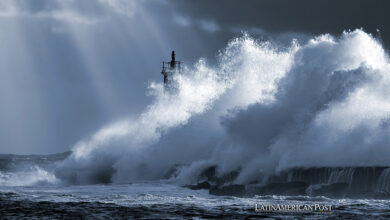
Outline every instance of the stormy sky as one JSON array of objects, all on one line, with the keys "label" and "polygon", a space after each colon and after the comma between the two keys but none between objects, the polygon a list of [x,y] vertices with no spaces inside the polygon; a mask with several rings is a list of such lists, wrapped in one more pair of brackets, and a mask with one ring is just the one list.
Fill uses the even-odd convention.
[{"label": "stormy sky", "polygon": [[139,114],[150,102],[150,97],[146,95],[148,82],[163,80],[160,74],[161,60],[169,60],[171,50],[176,50],[178,59],[190,65],[201,57],[207,58],[208,62],[213,63],[219,49],[223,49],[229,40],[245,31],[256,38],[288,44],[294,37],[303,42],[313,35],[325,33],[340,35],[343,30],[361,28],[382,39],[386,49],[390,44],[389,17],[387,12],[390,2],[373,0],[369,1],[346,0],[342,1],[289,1],[273,0],[266,1],[244,0],[240,1],[230,0],[93,0],[86,1],[67,0],[2,0],[0,4],[0,130],[0,153],[37,154],[55,153],[68,150],[79,140],[93,133],[105,124],[129,116]]}]

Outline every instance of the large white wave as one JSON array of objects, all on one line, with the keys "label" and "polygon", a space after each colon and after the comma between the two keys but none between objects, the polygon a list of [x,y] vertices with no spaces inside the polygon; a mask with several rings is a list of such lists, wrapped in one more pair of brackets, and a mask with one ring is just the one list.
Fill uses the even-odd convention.
[{"label": "large white wave", "polygon": [[246,35],[231,41],[218,57],[218,65],[210,66],[202,59],[192,67],[185,67],[182,74],[178,74],[174,79],[175,90],[165,93],[162,83],[151,83],[150,93],[155,99],[140,116],[121,120],[105,127],[92,136],[75,145],[73,155],[57,167],[56,176],[73,183],[116,182],[161,178],[174,164],[188,164],[178,172],[177,181],[190,181],[206,166],[217,165],[220,174],[234,170],[241,169],[237,182],[247,182],[257,178],[262,173],[270,173],[296,166],[337,166],[390,165],[387,159],[390,155],[389,138],[390,89],[389,64],[386,52],[378,41],[362,30],[344,32],[339,38],[327,34],[316,37],[301,45],[294,40],[288,49],[268,42],[258,41]]},{"label": "large white wave", "polygon": [[0,186],[26,186],[39,185],[56,184],[60,182],[61,181],[57,179],[54,174],[36,165],[31,167],[30,167],[23,170],[13,171],[5,172],[7,171],[0,171]]}]

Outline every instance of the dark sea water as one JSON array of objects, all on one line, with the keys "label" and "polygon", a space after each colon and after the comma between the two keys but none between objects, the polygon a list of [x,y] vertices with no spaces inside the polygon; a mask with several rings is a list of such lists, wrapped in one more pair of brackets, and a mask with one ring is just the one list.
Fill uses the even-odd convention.
[{"label": "dark sea water", "polygon": [[[298,218],[313,219],[333,219],[337,218],[354,219],[390,219],[390,200],[379,200],[329,199],[324,197],[290,196],[256,196],[252,198],[240,198],[228,196],[212,196],[205,190],[192,190],[170,184],[159,182],[144,183],[109,185],[65,186],[40,186],[18,187],[4,186],[0,188],[0,219],[38,218],[55,219],[77,219],[81,218],[90,219],[105,219],[109,218],[130,219],[138,218],[145,219],[212,219],[216,218],[235,219],[253,219],[266,217],[300,219]],[[255,204],[325,204],[333,206],[333,211],[329,213],[295,213],[291,212],[265,213],[255,211]]]},{"label": "dark sea water", "polygon": [[[210,195],[208,190],[192,190],[167,181],[141,182],[133,183],[98,185],[65,185],[51,172],[53,163],[66,157],[69,153],[46,156],[28,156],[0,155],[0,219],[20,219],[24,218],[47,219],[183,219],[256,219],[260,218],[321,219],[390,219],[390,200],[358,199],[332,199],[321,196],[314,197],[306,196],[253,196],[245,198],[230,196],[220,196]],[[254,211],[256,206],[277,204],[282,205],[332,205],[332,212],[264,212]]]}]

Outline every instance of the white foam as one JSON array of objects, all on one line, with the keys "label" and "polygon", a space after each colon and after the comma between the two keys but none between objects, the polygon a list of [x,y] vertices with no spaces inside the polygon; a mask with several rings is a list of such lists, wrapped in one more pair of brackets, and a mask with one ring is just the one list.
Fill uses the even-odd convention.
[{"label": "white foam", "polygon": [[[103,166],[113,167],[116,171],[114,180],[122,181],[146,178],[161,178],[170,166],[176,163],[186,163],[191,166],[182,169],[178,177],[187,179],[196,175],[202,166],[214,164],[219,165],[219,173],[242,168],[238,181],[243,182],[249,181],[263,172],[271,172],[295,166],[334,166],[387,165],[390,152],[387,146],[390,142],[388,135],[389,130],[390,100],[388,94],[390,86],[389,65],[387,55],[378,41],[361,30],[345,32],[338,38],[327,34],[316,37],[301,46],[294,40],[289,48],[282,48],[267,42],[259,42],[246,35],[231,41],[218,57],[219,65],[211,67],[202,59],[192,67],[185,67],[183,74],[175,76],[174,82],[177,87],[175,92],[164,92],[162,83],[151,83],[149,92],[156,98],[140,116],[122,120],[104,127],[91,137],[79,142],[74,148],[72,159],[64,166],[71,166],[69,170],[78,174],[73,176],[81,176],[84,171],[99,173]],[[200,126],[204,130],[197,130]]]},{"label": "white foam", "polygon": [[59,182],[59,181],[55,176],[54,174],[47,171],[43,169],[38,166],[34,166],[29,169],[21,171],[5,172],[0,172],[0,186],[29,186],[41,184],[55,184]]}]

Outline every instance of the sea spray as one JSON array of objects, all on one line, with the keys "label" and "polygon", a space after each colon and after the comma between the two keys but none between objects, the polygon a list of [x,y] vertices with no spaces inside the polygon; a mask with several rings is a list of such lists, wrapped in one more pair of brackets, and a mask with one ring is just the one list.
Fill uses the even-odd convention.
[{"label": "sea spray", "polygon": [[24,186],[45,185],[54,185],[59,183],[60,181],[56,178],[54,174],[42,168],[37,165],[30,167],[26,167],[22,170],[4,171],[0,171],[0,186]]},{"label": "sea spray", "polygon": [[235,182],[244,183],[258,179],[263,175],[299,166],[344,166],[389,165],[387,159],[390,154],[389,125],[390,101],[387,95],[390,87],[389,68],[387,55],[378,41],[360,29],[350,32],[345,32],[338,38],[327,34],[316,37],[301,46],[294,40],[289,48],[281,48],[274,44],[257,41],[246,35],[231,41],[220,53],[217,66],[210,66],[202,59],[192,67],[186,66],[182,74],[173,78],[176,88],[174,92],[164,92],[162,83],[152,83],[149,88],[154,100],[140,116],[119,121],[103,128],[91,137],[75,145],[73,155],[57,167],[56,175],[66,182],[75,183],[121,182],[162,178],[174,164],[182,164],[174,181],[185,182],[193,181],[205,167],[216,165],[218,176],[237,169],[241,171]]}]

